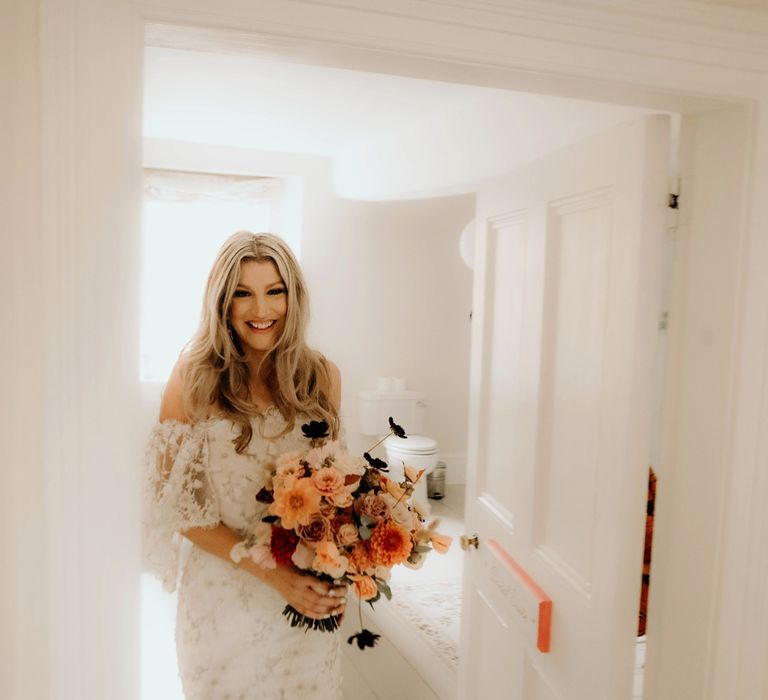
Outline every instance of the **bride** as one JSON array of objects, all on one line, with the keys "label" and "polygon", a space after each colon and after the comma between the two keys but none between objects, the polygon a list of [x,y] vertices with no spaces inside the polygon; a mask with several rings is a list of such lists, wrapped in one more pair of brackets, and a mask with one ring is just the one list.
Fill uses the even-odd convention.
[{"label": "bride", "polygon": [[[229,237],[219,252],[208,278],[200,326],[174,368],[163,395],[159,422],[153,431],[147,454],[144,515],[145,559],[151,570],[161,577],[167,590],[175,589],[180,576],[176,634],[179,669],[186,700],[275,700],[289,698],[336,699],[340,697],[340,658],[338,634],[293,629],[281,614],[286,602],[308,617],[319,618],[344,613],[346,588],[329,584],[285,566],[266,568],[247,557],[243,543],[260,523],[266,508],[255,497],[270,477],[270,469],[280,454],[309,446],[300,425],[311,419],[328,422],[333,439],[339,434],[340,377],[338,368],[304,343],[309,310],[306,286],[296,259],[284,242],[272,235],[241,232]],[[189,555],[179,567],[181,537],[192,542]]]}]

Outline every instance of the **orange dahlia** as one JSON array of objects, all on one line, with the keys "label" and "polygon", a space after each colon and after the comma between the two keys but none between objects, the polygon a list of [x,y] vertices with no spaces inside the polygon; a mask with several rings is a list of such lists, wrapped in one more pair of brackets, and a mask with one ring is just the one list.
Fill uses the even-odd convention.
[{"label": "orange dahlia", "polygon": [[321,500],[321,496],[309,478],[300,478],[282,488],[275,489],[274,496],[274,501],[270,506],[270,513],[280,517],[282,526],[291,530],[299,525],[308,525],[311,521],[314,514],[318,512]]},{"label": "orange dahlia", "polygon": [[363,573],[368,569],[373,567],[373,563],[367,542],[356,542],[349,553],[349,560],[352,565],[358,572]]},{"label": "orange dahlia", "polygon": [[392,521],[387,520],[376,527],[368,543],[368,548],[375,563],[389,567],[406,561],[412,549],[412,544],[409,534],[401,527]]}]

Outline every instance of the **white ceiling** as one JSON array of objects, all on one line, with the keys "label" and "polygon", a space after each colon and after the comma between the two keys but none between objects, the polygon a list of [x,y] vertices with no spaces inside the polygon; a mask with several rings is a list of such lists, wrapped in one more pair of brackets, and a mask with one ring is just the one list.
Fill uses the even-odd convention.
[{"label": "white ceiling", "polygon": [[[280,152],[326,156],[336,159],[336,187],[345,196],[372,199],[435,194],[471,190],[471,182],[507,171],[538,156],[645,111],[627,107],[458,84],[267,60],[253,55],[230,55],[152,47],[146,48],[144,120],[145,137]],[[376,176],[369,176],[370,163],[376,162]]]}]

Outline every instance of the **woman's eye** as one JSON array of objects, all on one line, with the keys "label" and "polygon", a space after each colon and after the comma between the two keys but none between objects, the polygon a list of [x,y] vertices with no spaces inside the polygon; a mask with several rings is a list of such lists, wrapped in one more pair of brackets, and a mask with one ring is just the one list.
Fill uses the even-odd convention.
[{"label": "woman's eye", "polygon": [[273,295],[285,294],[286,290],[283,288],[275,288],[270,290],[269,290],[268,294]]},{"label": "woman's eye", "polygon": [[235,297],[244,297],[248,295],[249,293],[248,291],[240,289],[235,291],[234,294]]}]

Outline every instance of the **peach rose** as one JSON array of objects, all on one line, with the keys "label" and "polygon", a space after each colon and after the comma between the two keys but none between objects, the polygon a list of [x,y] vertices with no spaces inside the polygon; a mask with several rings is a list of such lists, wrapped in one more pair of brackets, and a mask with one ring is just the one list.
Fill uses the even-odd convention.
[{"label": "peach rose", "polygon": [[339,493],[332,496],[330,498],[335,507],[342,508],[346,508],[350,506],[354,503],[354,498],[348,490],[344,490]]},{"label": "peach rose", "polygon": [[312,566],[316,571],[327,574],[333,578],[338,579],[346,573],[349,561],[346,557],[341,555],[335,544],[329,541],[325,541],[318,543],[315,552],[315,557]]},{"label": "peach rose", "polygon": [[337,539],[342,546],[348,546],[353,544],[359,540],[358,528],[352,523],[344,523],[338,528]]},{"label": "peach rose", "polygon": [[336,469],[332,467],[323,467],[313,473],[311,477],[312,481],[319,493],[327,497],[335,496],[343,492],[345,488],[345,482],[344,475]]},{"label": "peach rose", "polygon": [[356,595],[362,600],[368,600],[375,597],[378,593],[378,589],[376,583],[370,576],[362,575],[353,575],[349,577],[353,583],[353,585]]}]

